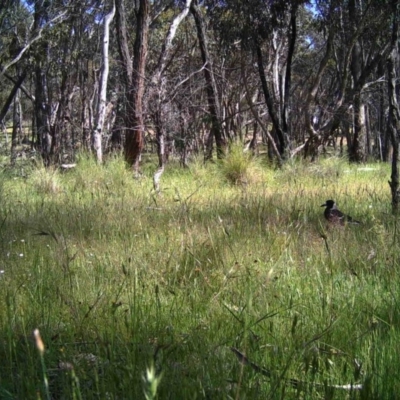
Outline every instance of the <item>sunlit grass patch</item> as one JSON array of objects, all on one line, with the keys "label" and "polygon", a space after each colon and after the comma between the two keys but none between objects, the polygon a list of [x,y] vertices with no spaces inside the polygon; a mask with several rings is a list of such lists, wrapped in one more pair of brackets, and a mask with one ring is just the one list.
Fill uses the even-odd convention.
[{"label": "sunlit grass patch", "polygon": [[[25,178],[0,176],[2,188],[0,273],[0,376],[8,378],[0,382],[0,393],[11,393],[14,398],[28,398],[42,388],[40,360],[30,334],[38,327],[45,346],[44,361],[49,380],[50,395],[54,397],[142,398],[144,385],[148,390],[154,377],[163,376],[157,387],[158,398],[329,398],[329,385],[356,383],[364,385],[365,398],[382,397],[399,389],[395,373],[392,378],[380,374],[398,364],[391,354],[398,346],[399,250],[397,236],[397,221],[390,213],[386,165],[374,163],[368,171],[331,158],[315,164],[293,163],[278,171],[256,165],[256,179],[248,179],[246,184],[233,185],[223,178],[219,164],[205,164],[200,160],[185,169],[170,163],[162,179],[161,195],[153,193],[150,165],[140,179],[135,179],[121,158],[110,158],[101,166],[84,156],[74,169],[56,175],[58,191],[38,186],[34,172]],[[330,227],[324,219],[321,204],[330,198],[336,200],[342,209],[363,222],[360,226]],[[273,372],[268,377],[239,362],[231,347],[243,352],[252,362]],[[307,383],[297,390],[286,383],[294,378]],[[335,391],[335,398],[349,398],[349,391]],[[153,364],[155,375],[147,376],[146,371]]]},{"label": "sunlit grass patch", "polygon": [[29,181],[35,191],[40,194],[45,195],[57,194],[62,190],[58,170],[51,168],[46,168],[42,166],[39,166],[33,169],[29,177]]}]

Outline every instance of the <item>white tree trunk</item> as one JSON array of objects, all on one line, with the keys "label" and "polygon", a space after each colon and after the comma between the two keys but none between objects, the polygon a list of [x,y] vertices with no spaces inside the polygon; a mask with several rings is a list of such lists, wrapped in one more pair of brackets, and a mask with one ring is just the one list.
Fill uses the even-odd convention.
[{"label": "white tree trunk", "polygon": [[156,103],[156,114],[155,118],[159,125],[156,130],[157,131],[158,151],[159,165],[153,177],[153,183],[154,189],[157,193],[160,192],[160,180],[165,168],[166,159],[165,148],[165,141],[164,116],[163,109],[165,105],[166,89],[166,84],[164,74],[168,57],[170,54],[172,47],[172,43],[180,24],[188,14],[192,0],[186,0],[184,8],[175,18],[172,22],[164,42],[155,72],[153,76],[152,82],[157,91],[154,95]]},{"label": "white tree trunk", "polygon": [[106,113],[106,99],[109,68],[109,28],[115,14],[115,2],[113,1],[112,10],[105,16],[104,21],[103,51],[103,63],[101,72],[98,103],[95,124],[92,134],[92,148],[96,155],[97,162],[102,163],[103,154],[102,149],[102,139],[103,129]]}]

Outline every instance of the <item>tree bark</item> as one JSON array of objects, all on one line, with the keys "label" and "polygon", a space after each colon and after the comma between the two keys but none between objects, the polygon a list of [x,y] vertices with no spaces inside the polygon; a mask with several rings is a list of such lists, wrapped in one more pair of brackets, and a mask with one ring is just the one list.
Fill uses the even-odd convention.
[{"label": "tree bark", "polygon": [[313,160],[318,154],[318,150],[321,140],[321,134],[313,127],[313,109],[315,106],[317,93],[321,83],[323,75],[327,67],[333,51],[334,35],[335,31],[332,25],[327,28],[329,28],[328,37],[326,43],[326,48],[325,53],[319,64],[318,70],[314,78],[307,96],[304,115],[305,121],[305,126],[309,134],[309,137],[305,144],[304,158],[310,155]]},{"label": "tree bark", "polygon": [[257,110],[254,105],[253,99],[251,97],[247,80],[246,73],[244,66],[244,57],[243,55],[241,66],[241,78],[242,78],[245,91],[245,95],[247,103],[253,116],[255,120],[260,126],[263,131],[264,135],[267,139],[269,146],[272,150],[273,155],[277,158],[279,165],[283,164],[282,163],[282,158],[279,150],[274,139],[263,122],[261,121]]},{"label": "tree bark", "polygon": [[127,127],[132,125],[134,120],[133,113],[133,108],[128,105],[129,98],[128,93],[130,92],[132,85],[132,59],[129,44],[129,40],[126,25],[126,13],[124,4],[124,0],[115,0],[116,8],[116,28],[118,49],[122,71],[122,81],[124,85],[123,91],[124,95],[120,105],[117,109],[117,119],[118,127],[115,128],[112,138],[113,143],[118,142],[119,146],[123,147],[123,140],[127,131]]},{"label": "tree bark", "polygon": [[283,132],[279,117],[274,106],[273,99],[269,90],[266,77],[261,48],[259,43],[256,43],[257,62],[259,75],[261,81],[261,85],[265,100],[272,123],[278,140],[277,147],[281,158],[284,157],[287,146],[287,142],[285,139],[285,133]]},{"label": "tree bark", "polygon": [[399,187],[400,183],[398,162],[399,158],[399,150],[400,140],[399,136],[400,128],[400,110],[397,97],[396,88],[397,75],[396,72],[396,62],[399,56],[398,48],[399,24],[399,10],[397,5],[398,1],[391,0],[393,21],[392,26],[391,51],[387,61],[388,83],[389,112],[387,129],[388,129],[393,148],[391,168],[391,180],[389,183],[391,191],[392,203],[392,210],[395,215],[399,212],[400,196]]},{"label": "tree bark", "polygon": [[[45,166],[50,166],[50,160],[51,144],[52,140],[50,130],[50,116],[51,112],[49,102],[48,89],[47,70],[46,66],[50,59],[49,52],[49,44],[46,42],[42,42],[39,48],[35,55],[35,116],[37,140]],[[41,32],[42,26],[47,23],[48,15],[48,3],[35,2],[34,21],[35,31]]]},{"label": "tree bark", "polygon": [[213,137],[216,141],[217,155],[218,158],[222,158],[225,151],[226,141],[222,130],[220,121],[221,115],[221,110],[217,87],[214,75],[213,64],[209,50],[208,40],[204,23],[204,19],[198,6],[198,1],[194,0],[191,4],[190,9],[191,13],[194,17],[203,64],[207,67],[204,68],[204,75],[206,83],[206,87],[208,104],[208,109],[211,121],[211,128],[207,142],[205,155],[205,159],[212,159]]},{"label": "tree bark", "polygon": [[288,40],[288,54],[287,58],[286,67],[283,98],[282,118],[282,128],[284,133],[290,138],[290,98],[291,82],[292,62],[295,49],[295,45],[297,37],[296,18],[298,6],[298,2],[294,2],[296,3],[292,4]]},{"label": "tree bark", "polygon": [[110,12],[105,16],[104,21],[103,51],[103,63],[101,73],[99,88],[99,96],[94,130],[92,133],[92,148],[96,156],[97,163],[102,163],[103,159],[102,138],[103,134],[103,130],[106,113],[107,89],[109,69],[109,34],[110,26],[115,14],[115,4],[113,0],[112,8]]},{"label": "tree bark", "polygon": [[165,108],[167,95],[166,90],[166,82],[165,73],[166,63],[172,49],[172,42],[176,34],[178,28],[181,23],[188,14],[192,0],[186,0],[184,8],[174,19],[171,24],[163,45],[161,51],[152,81],[153,90],[152,91],[152,102],[154,103],[153,112],[153,117],[155,124],[157,144],[158,163],[158,167],[153,177],[153,184],[154,190],[158,193],[160,190],[160,180],[165,168],[166,162],[166,153],[165,144],[166,140],[165,121],[166,112]]},{"label": "tree bark", "polygon": [[17,150],[16,152],[18,141],[18,137],[21,132],[21,112],[20,95],[18,89],[14,97],[13,112],[13,123],[11,143],[11,165],[14,166],[16,161],[17,155]]},{"label": "tree bark", "polygon": [[126,133],[125,148],[125,159],[129,166],[133,167],[135,175],[138,176],[139,172],[139,166],[141,154],[144,146],[144,127],[143,104],[143,100],[145,77],[145,72],[148,44],[149,14],[149,0],[139,0],[139,7],[136,13],[137,17],[137,23],[136,36],[134,46],[134,54],[132,78],[132,86],[128,93],[128,112],[131,117],[130,124]]},{"label": "tree bark", "polygon": [[0,124],[2,124],[3,120],[6,115],[13,100],[21,86],[27,75],[26,70],[18,77],[18,78],[15,82],[13,88],[10,93],[7,99],[0,112]]},{"label": "tree bark", "polygon": [[[365,160],[364,148],[363,143],[365,139],[365,121],[364,104],[362,100],[362,93],[360,92],[354,94],[353,103],[353,137],[351,143],[348,148],[349,152],[349,160],[352,162],[361,162]],[[363,57],[361,49],[361,42],[360,38],[357,38],[351,51],[352,56],[351,57],[350,69],[354,84],[360,79],[363,60]],[[353,22],[350,26],[352,36],[356,38],[356,32],[357,28],[356,25],[360,20],[359,15],[360,11],[356,4],[355,0],[349,0],[348,4],[349,18]]]},{"label": "tree bark", "polygon": [[365,151],[366,129],[366,124],[365,105],[362,100],[362,94],[357,94],[353,101],[353,112],[354,116],[353,123],[353,137],[351,142],[349,145],[349,160],[352,162],[365,162]]},{"label": "tree bark", "polygon": [[118,49],[120,56],[122,66],[122,70],[125,86],[126,92],[128,92],[132,84],[132,59],[131,54],[129,48],[129,40],[127,32],[126,23],[126,13],[124,5],[124,0],[115,0],[116,10],[116,25],[117,37]]}]

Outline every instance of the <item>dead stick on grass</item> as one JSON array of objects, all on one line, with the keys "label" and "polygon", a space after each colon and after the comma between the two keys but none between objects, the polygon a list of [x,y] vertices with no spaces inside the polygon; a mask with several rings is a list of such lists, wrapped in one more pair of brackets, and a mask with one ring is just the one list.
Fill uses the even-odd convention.
[{"label": "dead stick on grass", "polygon": [[[297,388],[302,386],[306,386],[310,385],[319,388],[326,388],[346,390],[362,390],[363,386],[362,384],[331,385],[327,386],[322,384],[308,382],[295,379],[285,379],[285,383],[290,385],[295,388]],[[248,359],[245,355],[235,348],[231,347],[231,351],[236,355],[240,363],[250,366],[254,370],[259,373],[269,378],[273,375],[271,371],[265,368],[260,366]]]}]

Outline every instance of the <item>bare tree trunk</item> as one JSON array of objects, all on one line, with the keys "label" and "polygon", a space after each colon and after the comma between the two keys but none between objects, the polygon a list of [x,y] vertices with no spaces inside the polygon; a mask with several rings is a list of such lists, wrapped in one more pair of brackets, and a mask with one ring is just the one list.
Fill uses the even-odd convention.
[{"label": "bare tree trunk", "polygon": [[365,104],[364,103],[365,123],[365,130],[366,134],[365,139],[365,160],[366,160],[373,155],[373,145],[371,135],[371,127],[370,122],[371,124],[370,117],[370,111],[369,107]]},{"label": "bare tree trunk", "polygon": [[143,100],[145,77],[145,72],[148,44],[149,14],[149,0],[139,0],[139,8],[136,13],[137,17],[137,23],[136,36],[134,46],[134,54],[132,78],[132,86],[128,93],[128,112],[131,117],[130,125],[126,133],[125,148],[125,159],[129,166],[133,167],[136,177],[139,173],[139,166],[141,154],[144,146],[144,128],[143,105]]},{"label": "bare tree trunk", "polygon": [[366,128],[366,123],[365,106],[361,99],[362,93],[355,96],[353,103],[354,117],[353,127],[354,126],[353,132],[353,136],[351,144],[349,147],[349,160],[352,162],[361,162],[365,161],[365,150]]},{"label": "bare tree trunk", "polygon": [[306,141],[304,157],[311,155],[313,160],[318,155],[318,148],[321,141],[321,134],[313,127],[313,109],[315,106],[317,93],[321,83],[323,75],[327,67],[333,52],[334,32],[334,28],[330,25],[328,36],[326,43],[326,51],[320,62],[317,73],[314,78],[309,91],[304,109],[305,126],[310,136]]},{"label": "bare tree trunk", "polygon": [[[49,44],[45,42],[40,45],[40,51],[36,52],[35,67],[35,117],[37,138],[37,142],[41,151],[42,157],[45,165],[49,167],[50,163],[51,142],[52,140],[50,130],[50,114],[51,112],[49,103],[48,92],[47,70],[45,67],[49,60]],[[37,2],[35,5],[34,19],[35,31],[40,31],[43,25],[47,23],[48,16],[48,12],[47,8],[50,4],[41,2]]]},{"label": "bare tree trunk", "polygon": [[211,129],[207,141],[205,159],[212,159],[212,149],[213,139],[215,136],[218,159],[224,156],[226,141],[222,130],[220,121],[221,115],[221,110],[216,83],[215,80],[212,60],[208,48],[208,40],[204,23],[203,17],[198,7],[198,1],[194,0],[191,4],[190,9],[195,21],[201,54],[203,63],[206,67],[204,69],[204,74],[206,82],[206,86],[208,103],[208,108],[211,120]]},{"label": "bare tree trunk", "polygon": [[286,67],[283,98],[282,118],[282,128],[285,135],[289,138],[290,136],[290,99],[292,62],[295,49],[295,45],[297,37],[296,17],[298,6],[296,2],[292,4],[290,22],[289,32],[288,39],[288,54],[287,58]]},{"label": "bare tree trunk", "polygon": [[117,113],[118,132],[116,134],[120,141],[120,145],[124,146],[122,142],[122,138],[126,138],[126,130],[133,124],[134,118],[133,114],[134,112],[133,108],[129,103],[130,98],[129,93],[132,87],[132,74],[133,76],[132,67],[132,59],[129,44],[128,31],[127,33],[126,13],[124,5],[124,0],[115,0],[116,4],[116,27],[118,50],[120,57],[122,69],[122,80],[124,84],[123,94],[124,92],[123,103],[121,104]]},{"label": "bare tree trunk", "polygon": [[[90,105],[90,99],[91,93],[89,92],[94,90],[94,85],[92,81],[93,74],[91,72],[89,62],[85,59],[81,64],[79,77],[80,99],[81,106],[80,111],[80,123],[82,135],[81,138],[81,145],[84,150],[90,149],[90,136],[92,129],[91,129],[93,125],[90,119],[90,113],[89,109]],[[76,144],[79,144],[79,139]]]},{"label": "bare tree trunk", "polygon": [[132,83],[132,67],[133,69],[131,55],[129,48],[129,39],[127,34],[126,21],[126,13],[124,5],[124,0],[115,0],[116,8],[116,27],[117,35],[118,49],[120,56],[122,65],[122,69],[126,91],[128,91]]},{"label": "bare tree trunk", "polygon": [[268,144],[271,151],[271,156],[275,155],[280,165],[282,163],[282,159],[281,154],[274,139],[268,130],[268,127],[265,126],[260,119],[259,113],[258,112],[254,105],[254,102],[252,98],[249,90],[249,86],[247,80],[246,72],[244,66],[244,61],[245,59],[243,55],[241,66],[241,75],[244,86],[245,92],[245,96],[251,112],[256,121],[260,126],[263,131],[264,136],[267,138]]},{"label": "bare tree trunk", "polygon": [[72,97],[70,81],[70,76],[69,72],[65,68],[62,72],[59,101],[58,107],[54,124],[51,125],[51,133],[52,139],[51,144],[50,157],[52,162],[61,161],[60,157],[61,141],[62,136],[66,137],[70,128],[70,115],[71,113],[70,108],[71,108],[70,104]]},{"label": "bare tree trunk", "polygon": [[50,132],[50,113],[48,99],[47,77],[43,67],[40,62],[36,67],[35,98],[35,111],[36,131],[38,136],[37,140],[39,145],[44,163],[46,166],[50,166],[50,160],[51,144],[52,140]]},{"label": "bare tree trunk", "polygon": [[16,82],[14,84],[13,88],[10,93],[7,99],[0,112],[0,125],[2,124],[4,117],[5,117],[14,98],[17,94],[18,90],[21,86],[27,75],[26,70],[18,77],[18,78]]},{"label": "bare tree trunk", "polygon": [[21,127],[20,98],[19,89],[15,94],[13,108],[13,123],[11,143],[11,165],[14,166],[16,161],[17,155],[17,153],[16,148],[17,150],[18,137],[20,133]]},{"label": "bare tree trunk", "polygon": [[[353,122],[354,126],[353,133],[353,138],[350,146],[349,147],[349,160],[352,162],[361,162],[365,160],[364,145],[363,147],[366,132],[365,127],[365,115],[364,104],[362,100],[362,95],[361,91],[359,93],[355,93],[353,100],[353,106],[354,118]],[[354,84],[360,79],[361,73],[363,56],[361,48],[362,43],[360,38],[357,38],[352,49],[351,54],[352,54],[351,59],[350,68]],[[360,21],[360,16],[361,10],[356,5],[356,0],[349,0],[348,5],[349,17],[353,22],[350,26],[352,36],[355,37],[357,28],[356,24]]]},{"label": "bare tree trunk", "polygon": [[385,125],[385,109],[386,91],[383,84],[379,92],[379,115],[378,119],[379,123],[379,130],[378,132],[380,159],[383,162],[387,162],[389,159],[389,153],[390,145],[391,141],[389,133]]},{"label": "bare tree trunk", "polygon": [[287,147],[287,142],[285,138],[285,134],[280,123],[279,116],[276,111],[273,100],[272,96],[268,87],[263,60],[261,48],[259,43],[256,43],[256,47],[258,70],[261,82],[261,85],[268,111],[279,143],[270,143],[275,145],[278,150],[281,159],[284,155]]},{"label": "bare tree trunk", "polygon": [[166,82],[165,73],[166,63],[172,49],[172,42],[176,34],[179,25],[188,14],[192,0],[186,0],[185,6],[181,13],[176,17],[174,19],[170,26],[168,33],[163,44],[158,63],[152,80],[154,109],[153,113],[153,117],[155,121],[156,131],[158,161],[159,159],[158,168],[153,177],[153,185],[156,192],[160,192],[160,180],[165,168],[166,160],[166,153],[165,149],[166,135],[164,124],[166,110],[164,110],[167,96],[166,91]]},{"label": "bare tree trunk", "polygon": [[399,210],[400,199],[399,184],[400,186],[398,159],[399,161],[399,148],[400,142],[399,138],[400,126],[400,110],[397,98],[396,87],[397,76],[396,71],[396,62],[398,59],[399,54],[398,50],[399,22],[399,11],[396,0],[391,1],[393,16],[392,30],[391,51],[387,60],[388,82],[389,114],[387,127],[392,143],[393,149],[392,162],[391,181],[389,181],[392,199],[392,207],[393,213],[397,214]]},{"label": "bare tree trunk", "polygon": [[113,0],[112,8],[110,12],[105,16],[104,21],[103,51],[103,63],[101,73],[99,88],[99,96],[94,130],[92,133],[92,148],[95,153],[97,162],[102,163],[103,159],[102,138],[103,134],[103,130],[106,113],[107,89],[109,69],[109,34],[110,26],[115,14],[115,3]]}]

